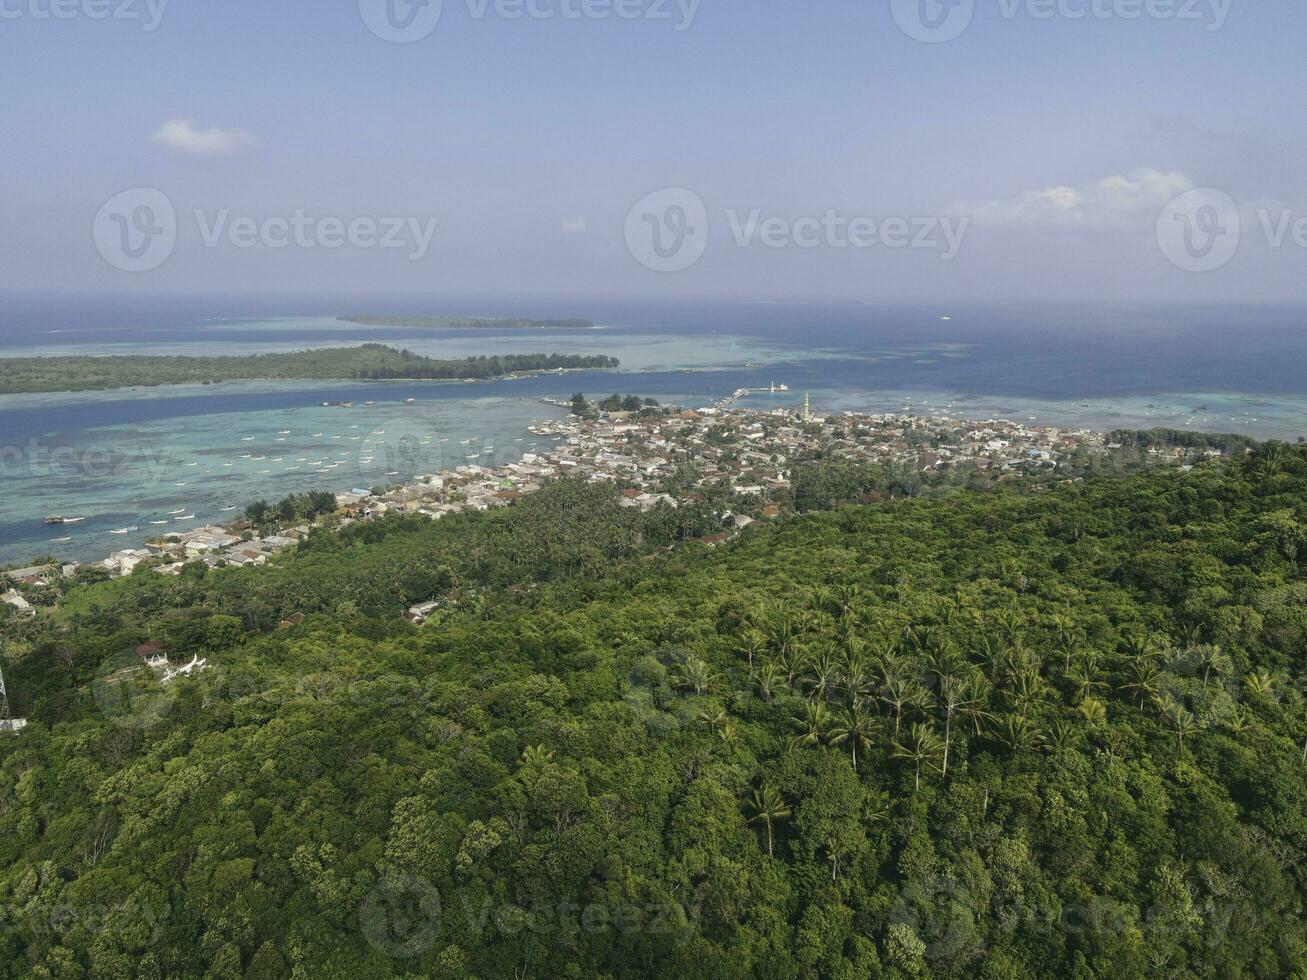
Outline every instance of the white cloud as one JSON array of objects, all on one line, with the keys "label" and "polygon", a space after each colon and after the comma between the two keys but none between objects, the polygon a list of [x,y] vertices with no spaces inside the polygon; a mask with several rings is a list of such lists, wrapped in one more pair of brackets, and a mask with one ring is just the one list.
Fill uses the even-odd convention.
[{"label": "white cloud", "polygon": [[254,137],[243,131],[222,129],[216,126],[202,130],[197,128],[191,120],[175,119],[164,123],[151,139],[156,142],[180,152],[196,155],[230,155],[254,142]]},{"label": "white cloud", "polygon": [[1007,200],[993,200],[960,204],[954,210],[980,223],[1015,225],[1094,228],[1130,225],[1141,219],[1153,220],[1175,197],[1194,188],[1194,184],[1185,174],[1175,171],[1166,173],[1150,168],[1139,168],[1126,175],[1112,175],[1079,187],[1063,186],[1027,191]]},{"label": "white cloud", "polygon": [[573,234],[580,234],[585,233],[588,229],[587,222],[584,217],[575,217],[577,218],[564,219],[561,224],[561,228],[564,233]]}]

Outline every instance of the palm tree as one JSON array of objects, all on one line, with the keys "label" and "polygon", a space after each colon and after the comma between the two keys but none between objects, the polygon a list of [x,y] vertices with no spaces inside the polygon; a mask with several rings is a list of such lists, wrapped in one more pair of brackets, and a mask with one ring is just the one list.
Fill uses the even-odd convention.
[{"label": "palm tree", "polygon": [[829,700],[841,675],[841,667],[836,652],[825,646],[811,663],[811,672],[807,679],[811,688],[811,693],[824,702]]},{"label": "palm tree", "polygon": [[771,702],[776,692],[785,686],[785,674],[774,662],[769,661],[753,672],[752,677],[764,701]]},{"label": "palm tree", "polygon": [[1244,684],[1251,694],[1256,697],[1268,700],[1272,698],[1275,689],[1276,681],[1275,677],[1264,669],[1244,675]]},{"label": "palm tree", "polygon": [[1198,666],[1203,670],[1203,685],[1207,687],[1213,675],[1221,675],[1229,673],[1233,668],[1232,658],[1217,644],[1203,644],[1192,648],[1197,660]]},{"label": "palm tree", "polygon": [[1097,654],[1090,652],[1082,654],[1074,668],[1067,676],[1080,702],[1084,702],[1092,697],[1096,690],[1106,690],[1109,685],[1100,679],[1099,659]]},{"label": "palm tree", "polygon": [[1087,697],[1078,708],[1080,714],[1089,724],[1097,727],[1106,723],[1107,713],[1105,705],[1100,701],[1091,697]]},{"label": "palm tree", "polygon": [[909,730],[908,737],[902,742],[895,741],[891,754],[893,757],[911,760],[915,768],[915,789],[919,791],[922,767],[934,767],[936,762],[943,754],[944,749],[943,742],[928,724],[914,723]]},{"label": "palm tree", "polygon": [[767,637],[759,630],[755,628],[747,628],[741,634],[738,645],[738,649],[747,656],[749,670],[753,671],[755,656],[760,656],[767,648]]},{"label": "palm tree", "polygon": [[523,750],[522,757],[522,764],[524,768],[537,764],[542,764],[551,761],[554,757],[555,753],[544,745],[542,744],[535,746],[529,746]]},{"label": "palm tree", "polygon": [[1177,705],[1166,712],[1167,720],[1169,724],[1169,730],[1176,734],[1178,739],[1178,750],[1183,752],[1185,737],[1197,731],[1199,726],[1194,715],[1186,709]]},{"label": "palm tree", "polygon": [[1014,754],[1039,750],[1046,744],[1046,736],[1031,720],[1022,715],[1009,714],[1000,718],[994,734],[999,741],[1010,749]]},{"label": "palm tree", "polygon": [[943,710],[945,718],[945,727],[942,775],[947,777],[949,758],[951,747],[951,735],[953,719],[964,709],[973,705],[973,686],[968,682],[955,676],[941,676],[937,702]]},{"label": "palm tree", "polygon": [[831,718],[829,710],[825,704],[820,702],[808,702],[803,705],[803,713],[795,717],[794,721],[800,730],[800,740],[806,744],[818,744],[824,740],[829,730]]},{"label": "palm tree", "polygon": [[1133,699],[1140,704],[1148,700],[1157,698],[1160,688],[1161,677],[1159,669],[1151,659],[1136,659],[1131,661],[1127,668],[1125,680],[1121,689],[1133,692]]},{"label": "palm tree", "polygon": [[754,815],[749,819],[750,823],[761,821],[766,827],[769,856],[774,856],[773,824],[790,817],[792,812],[780,792],[764,782],[760,787],[754,790],[749,805]]},{"label": "palm tree", "polygon": [[898,738],[904,708],[917,703],[923,691],[913,678],[897,673],[886,673],[880,696],[882,700],[894,710],[895,721],[894,738]]},{"label": "palm tree", "polygon": [[856,703],[839,713],[829,730],[829,742],[833,745],[839,745],[847,741],[851,747],[853,768],[856,774],[858,770],[858,748],[860,744],[865,748],[869,746],[875,731],[875,723],[873,717],[867,714]]},{"label": "palm tree", "polygon": [[696,695],[702,695],[712,685],[713,675],[709,666],[705,661],[695,655],[691,655],[686,658],[685,663],[677,665],[674,669],[679,687],[693,690]]}]

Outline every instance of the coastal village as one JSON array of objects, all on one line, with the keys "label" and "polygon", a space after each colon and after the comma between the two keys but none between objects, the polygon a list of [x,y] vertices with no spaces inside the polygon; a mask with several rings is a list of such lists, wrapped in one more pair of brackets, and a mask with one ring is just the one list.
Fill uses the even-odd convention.
[{"label": "coastal village", "polygon": [[[722,509],[720,532],[703,540],[717,545],[755,522],[782,517],[794,463],[819,457],[895,465],[928,475],[960,468],[988,471],[1000,479],[1033,472],[1054,477],[1072,456],[1105,455],[1118,448],[1096,431],[1030,425],[1008,419],[972,420],[904,414],[815,414],[805,398],[802,408],[751,410],[737,405],[750,392],[740,391],[712,407],[690,410],[647,407],[631,412],[592,411],[531,425],[531,433],[554,439],[554,448],[492,467],[468,463],[383,488],[357,488],[335,494],[337,511],[262,535],[247,519],[161,536],[142,547],[119,550],[96,565],[114,576],[130,575],[143,564],[162,575],[178,575],[190,561],[214,568],[257,566],[294,547],[318,525],[339,527],[397,512],[441,518],[448,514],[508,506],[554,479],[577,478],[614,484],[622,506],[650,509],[662,505],[679,507],[711,485],[729,491],[730,506]],[[76,576],[80,564],[41,565],[7,571],[1,601],[25,616],[37,612],[33,597],[60,578]],[[1221,451],[1152,447],[1148,454],[1185,467]],[[431,610],[415,606],[409,617],[420,623]]]}]

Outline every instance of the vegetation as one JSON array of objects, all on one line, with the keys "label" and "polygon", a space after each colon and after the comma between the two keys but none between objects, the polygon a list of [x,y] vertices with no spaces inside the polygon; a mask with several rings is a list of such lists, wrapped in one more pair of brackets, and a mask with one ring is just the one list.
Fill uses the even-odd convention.
[{"label": "vegetation", "polygon": [[70,356],[23,358],[0,358],[0,393],[70,391],[173,384],[214,383],[239,380],[429,380],[490,379],[520,372],[616,368],[620,362],[608,356],[541,354],[482,356],[463,359],[439,360],[375,343],[351,348],[330,348],[246,356]]},{"label": "vegetation", "polygon": [[538,329],[547,330],[594,329],[593,321],[579,319],[539,320],[500,318],[478,318],[441,316],[435,317],[369,316],[345,316],[337,318],[341,321],[372,326],[447,329]]},{"label": "vegetation", "polygon": [[625,396],[615,393],[596,403],[589,402],[583,393],[575,393],[571,401],[571,414],[583,417],[595,417],[599,411],[611,413],[621,412],[634,413],[646,409],[658,409],[660,406],[658,400],[651,398],[642,398],[632,395]]},{"label": "vegetation", "polygon": [[[694,542],[712,513],[619,508],[608,489],[564,480],[500,511],[430,521],[402,516],[321,533],[266,568],[150,575],[74,587],[55,616],[5,623],[6,678],[28,730],[0,738],[0,961],[13,975],[147,977],[1300,977],[1307,967],[1307,711],[1302,686],[1307,635],[1307,451],[1270,444],[1243,459],[1035,489],[1027,482],[794,515],[715,549]],[[206,657],[209,669],[162,686],[146,671],[118,672],[147,639],[164,645],[174,662]],[[441,601],[423,630],[403,620],[406,604]]]}]

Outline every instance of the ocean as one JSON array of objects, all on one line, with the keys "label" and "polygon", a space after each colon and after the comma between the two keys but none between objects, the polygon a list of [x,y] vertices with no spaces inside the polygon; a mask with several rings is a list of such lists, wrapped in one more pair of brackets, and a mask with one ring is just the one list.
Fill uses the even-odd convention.
[{"label": "ocean", "polygon": [[[1093,428],[1164,426],[1294,440],[1307,436],[1307,308],[1127,307],[1109,304],[964,307],[858,304],[593,301],[472,297],[383,301],[354,298],[100,298],[13,296],[0,300],[0,355],[249,353],[377,341],[440,357],[519,352],[604,353],[621,358],[622,369],[479,383],[236,383],[78,393],[0,396],[0,563],[23,562],[40,555],[91,561],[165,531],[229,519],[248,502],[308,490],[365,488],[470,462],[494,467],[551,444],[526,431],[531,422],[563,414],[540,399],[622,392],[696,407],[740,388],[787,384],[790,392],[750,398],[747,407],[798,406],[807,393],[818,410],[912,411]],[[594,330],[425,330],[364,327],[335,320],[339,313],[589,318]],[[76,524],[47,528],[44,516],[85,517]]]}]

